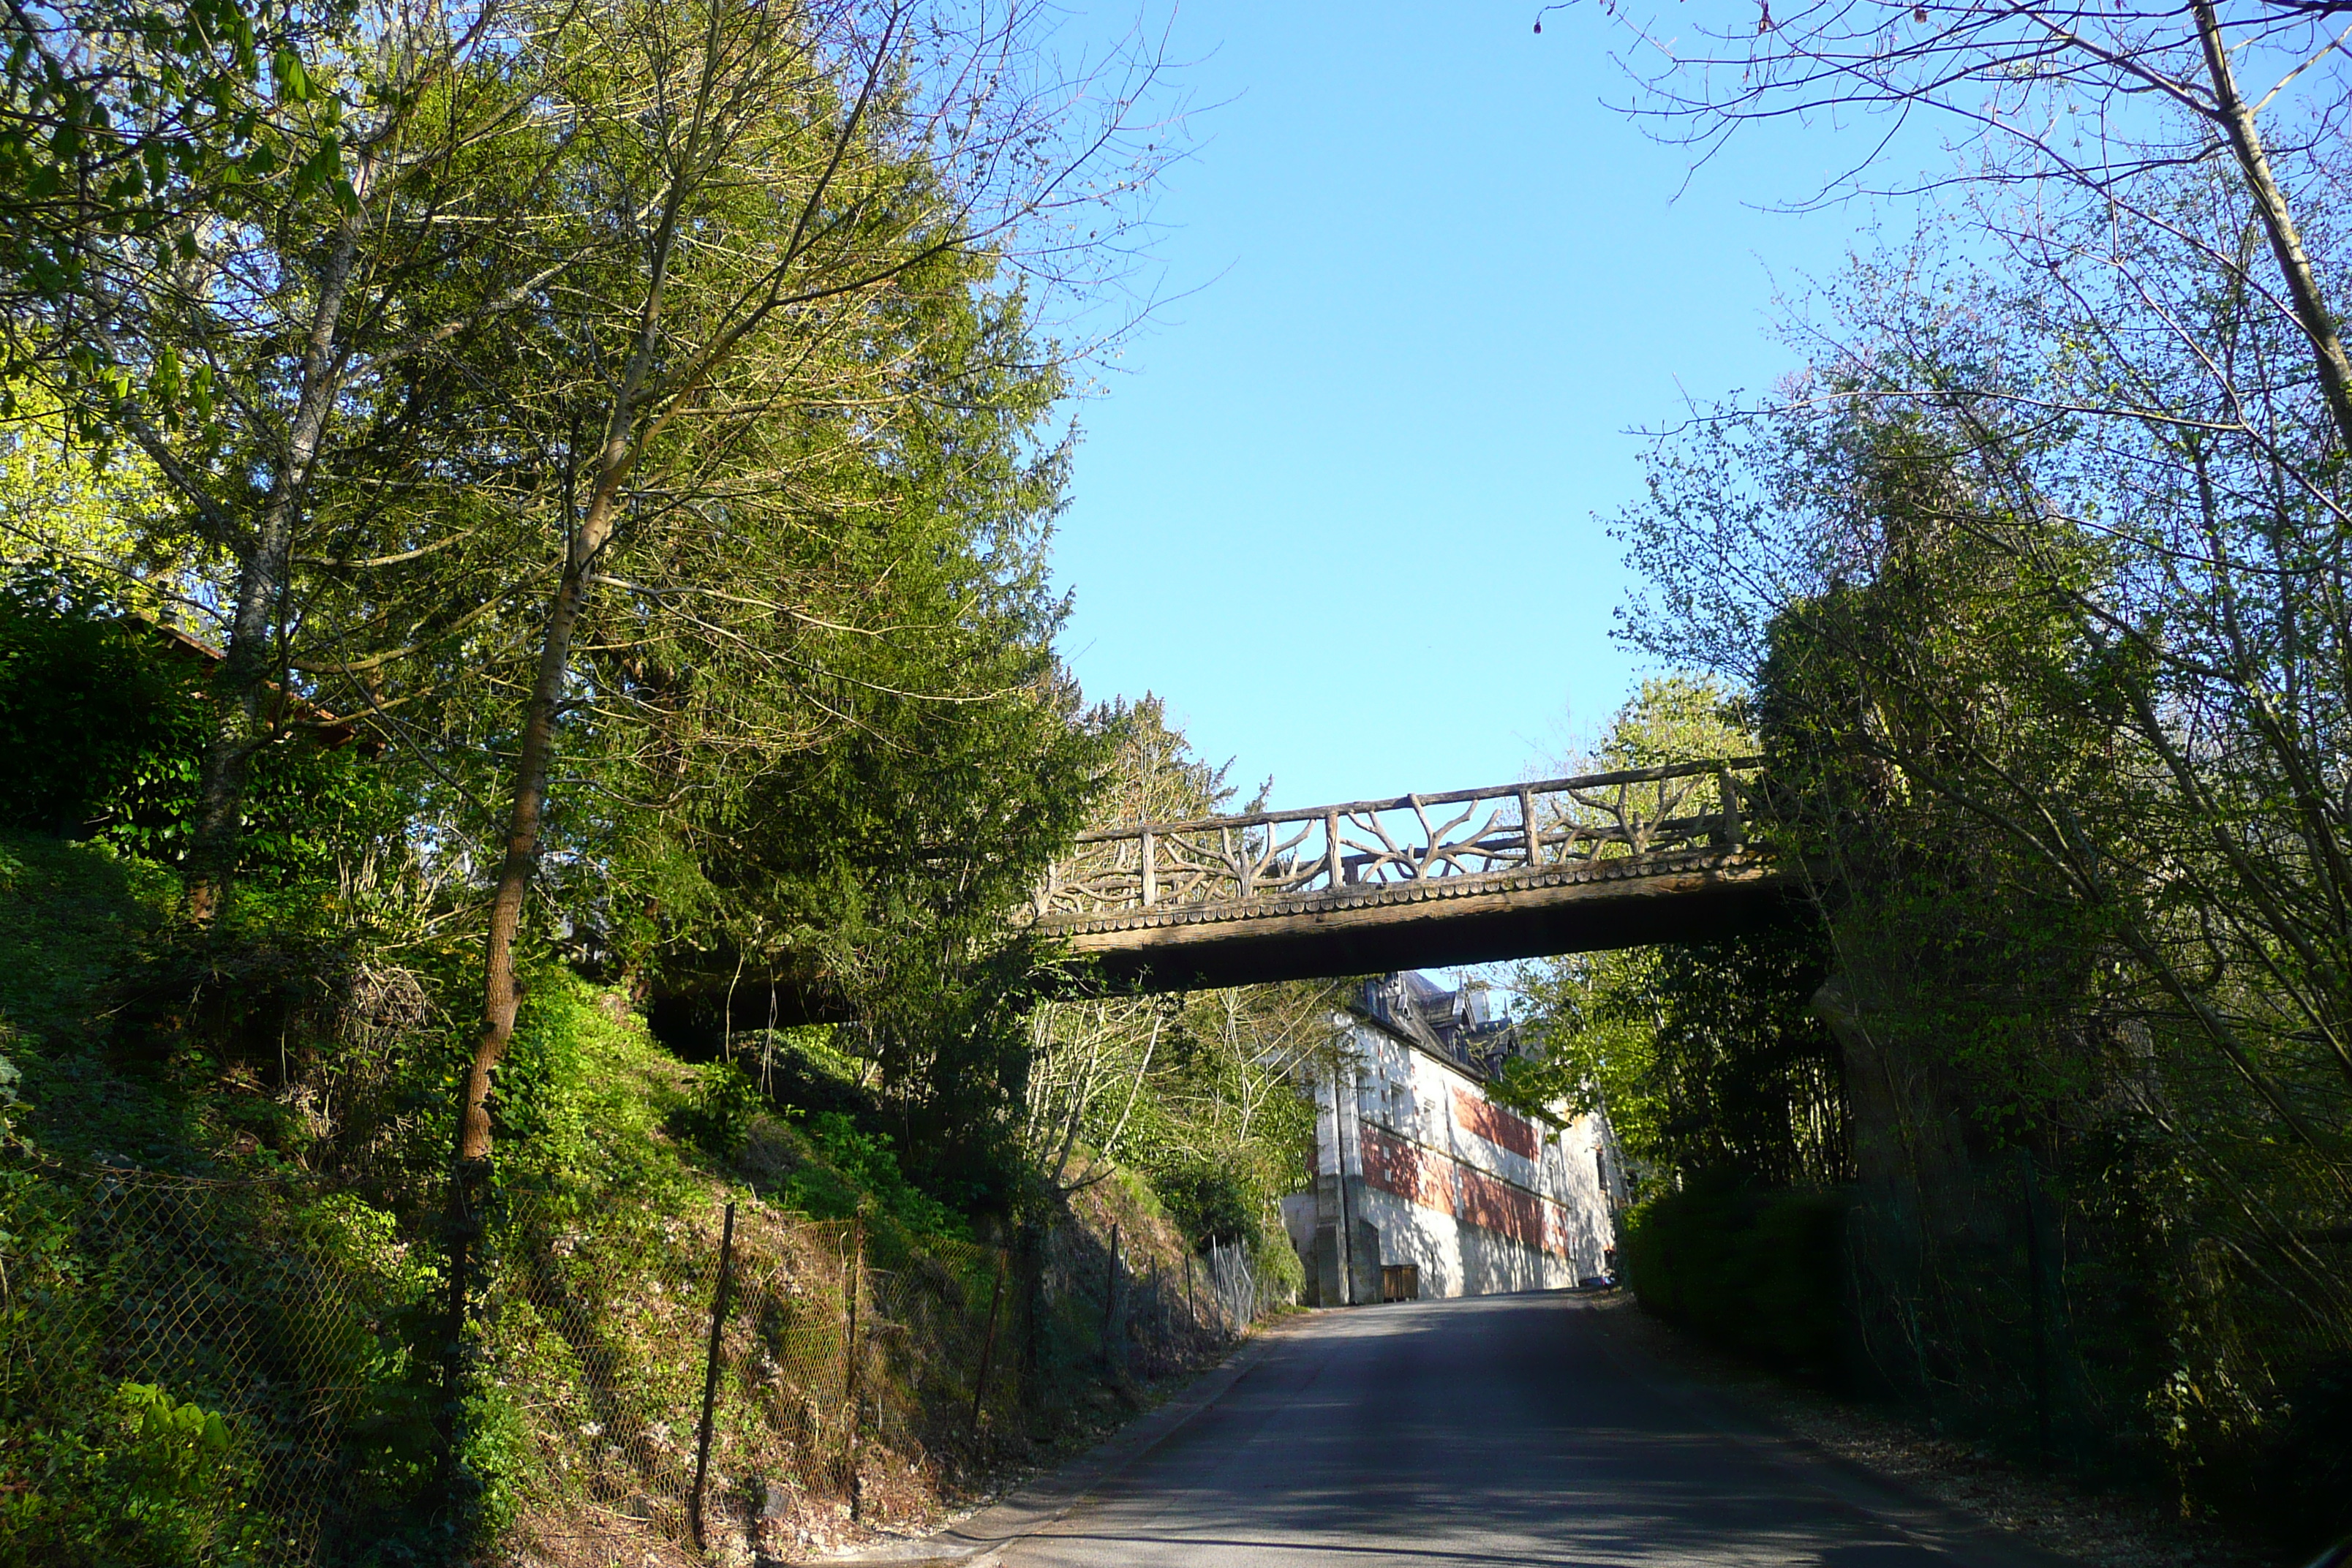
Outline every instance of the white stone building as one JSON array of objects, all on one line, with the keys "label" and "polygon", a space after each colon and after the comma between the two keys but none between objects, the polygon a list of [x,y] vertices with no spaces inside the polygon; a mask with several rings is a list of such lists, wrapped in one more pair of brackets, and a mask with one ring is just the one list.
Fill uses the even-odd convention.
[{"label": "white stone building", "polygon": [[1307,1266],[1308,1300],[1326,1305],[1360,1304],[1405,1294],[1442,1297],[1569,1286],[1605,1272],[1614,1240],[1612,1215],[1624,1191],[1603,1121],[1594,1114],[1554,1127],[1488,1101],[1484,1085],[1519,1047],[1516,1026],[1489,1016],[1483,986],[1446,993],[1417,973],[1369,982],[1344,1016],[1336,1065],[1316,1069],[1312,1090],[1318,1107],[1315,1189],[1285,1200],[1285,1220]]}]

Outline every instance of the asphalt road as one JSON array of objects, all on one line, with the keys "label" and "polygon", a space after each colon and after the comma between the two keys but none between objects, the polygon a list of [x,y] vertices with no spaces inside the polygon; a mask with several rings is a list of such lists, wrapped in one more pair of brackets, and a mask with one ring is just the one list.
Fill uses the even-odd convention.
[{"label": "asphalt road", "polygon": [[1772,1436],[1644,1357],[1592,1299],[1549,1292],[1321,1312],[1280,1332],[1222,1395],[1061,1516],[985,1559],[1013,1568],[1361,1565],[1365,1568],[1468,1568],[1509,1564],[1802,1564],[1833,1568],[2018,1568],[2057,1561],[2016,1549]]}]

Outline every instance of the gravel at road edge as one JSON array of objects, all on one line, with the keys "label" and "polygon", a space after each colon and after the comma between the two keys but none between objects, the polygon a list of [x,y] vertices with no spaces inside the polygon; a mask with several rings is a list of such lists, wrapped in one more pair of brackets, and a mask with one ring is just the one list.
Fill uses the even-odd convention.
[{"label": "gravel at road edge", "polygon": [[1630,1292],[1619,1291],[1594,1305],[1612,1316],[1612,1330],[1688,1376],[1808,1444],[1945,1506],[2095,1568],[2294,1568],[2294,1561],[2247,1546],[2211,1523],[2183,1519],[2148,1497],[2093,1490],[2052,1472],[2038,1472],[1989,1450],[1933,1431],[1924,1421],[1884,1406],[1857,1403],[1789,1382],[1712,1347],[1640,1310]]}]

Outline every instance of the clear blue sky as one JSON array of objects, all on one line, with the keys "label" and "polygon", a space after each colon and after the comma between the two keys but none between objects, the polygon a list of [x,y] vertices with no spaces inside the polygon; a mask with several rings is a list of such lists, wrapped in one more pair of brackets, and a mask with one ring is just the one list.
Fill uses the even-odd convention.
[{"label": "clear blue sky", "polygon": [[1641,671],[1609,633],[1626,576],[1601,521],[1640,492],[1636,426],[1673,422],[1689,397],[1766,388],[1794,362],[1769,335],[1772,296],[1835,272],[1863,216],[1849,208],[1799,218],[1758,207],[1810,193],[1850,144],[1824,131],[1738,142],[1682,191],[1687,160],[1602,104],[1628,96],[1607,48],[1621,41],[1590,4],[1549,15],[1538,37],[1528,4],[1250,4],[1190,0],[1174,17],[1174,48],[1196,100],[1230,100],[1196,117],[1197,153],[1168,173],[1158,213],[1170,291],[1198,290],[1160,313],[1082,407],[1073,498],[1056,544],[1057,574],[1077,598],[1064,646],[1091,698],[1158,692],[1205,756],[1233,759],[1244,787],[1271,773],[1280,805],[1503,783],[1607,718]]}]

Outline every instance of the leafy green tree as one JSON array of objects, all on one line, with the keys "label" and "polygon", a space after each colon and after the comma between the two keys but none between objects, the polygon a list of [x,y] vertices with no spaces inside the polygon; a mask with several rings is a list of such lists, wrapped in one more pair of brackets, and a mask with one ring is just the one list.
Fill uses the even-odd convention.
[{"label": "leafy green tree", "polygon": [[[194,914],[208,915],[236,875],[247,773],[296,711],[272,695],[292,689],[305,635],[332,622],[308,615],[296,557],[338,558],[319,508],[320,486],[337,479],[381,500],[393,468],[430,422],[387,403],[407,364],[521,304],[547,233],[520,221],[508,199],[546,179],[562,134],[529,117],[510,11],[342,7],[286,20],[288,33],[258,57],[252,27],[235,9],[205,6],[153,61],[128,41],[129,75],[110,81],[89,115],[163,139],[95,137],[104,156],[124,158],[125,201],[145,190],[135,221],[103,216],[78,231],[69,276],[28,321],[22,360],[85,442],[136,448],[168,499],[142,552],[219,563],[182,598],[224,650],[185,868]],[[193,78],[172,48],[226,51]],[[200,93],[205,113],[173,121],[184,93]],[[101,8],[79,20],[103,32],[116,21]]]},{"label": "leafy green tree", "polygon": [[[2258,203],[2210,164],[2171,183],[2164,226],[2103,226],[2075,240],[2121,260],[2106,283],[1951,258],[1930,244],[1857,268],[1837,300],[1844,327],[1783,400],[1709,421],[1665,447],[1625,534],[1656,592],[1633,622],[1649,647],[1749,685],[1774,785],[1777,840],[1813,877],[1835,959],[1820,1003],[1841,1042],[1861,1189],[1866,1334],[1902,1384],[1994,1420],[2037,1407],[2063,1434],[2137,1430],[2189,1491],[2316,1520],[2333,1504],[2280,1476],[2291,1406],[2326,1397],[2352,1282],[2322,1243],[2343,1204],[2347,1077],[2339,880],[2344,824],[2331,784],[2347,716],[2338,575],[2344,501],[2341,435],[2306,366],[2306,337],[2206,252],[2259,234]],[[2072,1305],[2050,1386],[2023,1384],[2015,1326]],[[2211,1268],[2210,1247],[2262,1261],[2242,1275]],[[2063,1224],[2063,1279],[2048,1260]]]},{"label": "leafy green tree", "polygon": [[152,463],[134,449],[109,451],[81,440],[64,400],[36,380],[18,383],[1,400],[13,405],[13,414],[0,423],[0,565],[20,570],[58,561],[106,581],[108,594],[152,619],[175,622],[218,583],[218,561],[178,523],[170,492]]},{"label": "leafy green tree", "polygon": [[[1843,1180],[1847,1169],[1843,1089],[1835,1045],[1809,1009],[1829,969],[1819,927],[1801,918],[1780,926],[1705,942],[1563,956],[1524,966],[1516,984],[1533,1007],[1526,1026],[1538,1050],[1507,1065],[1495,1093],[1531,1114],[1602,1111],[1640,1188],[1652,1192],[1717,1169],[1769,1184],[1824,1185]],[[1576,771],[1633,768],[1752,752],[1757,744],[1742,704],[1723,684],[1688,676],[1644,680]]]},{"label": "leafy green tree", "polygon": [[[131,370],[89,342],[69,343],[45,337],[40,327],[85,310],[93,258],[125,239],[181,228],[191,213],[240,214],[245,189],[271,176],[283,164],[277,117],[311,96],[304,50],[338,22],[338,8],[194,0],[168,11],[101,2],[97,4],[11,5],[0,22],[7,62],[0,80],[0,294],[10,354],[42,360],[68,353],[86,375]],[[305,178],[321,189],[341,183],[341,168],[329,157],[310,163]]]},{"label": "leafy green tree", "polygon": [[1066,606],[1046,584],[1044,552],[1066,473],[1066,447],[1041,438],[1062,388],[1061,374],[1029,347],[1017,294],[987,300],[958,289],[931,302],[951,324],[921,326],[939,380],[935,399],[907,410],[892,451],[874,463],[866,522],[837,545],[866,574],[874,634],[802,642],[808,665],[782,693],[782,718],[814,725],[810,741],[731,753],[698,748],[654,778],[630,768],[631,795],[663,808],[613,817],[611,854],[599,853],[616,956],[665,994],[695,996],[725,1026],[758,1028],[814,1012],[850,1019],[844,1031],[898,1115],[900,1147],[944,1187],[1005,1196],[1013,1182],[1010,1120],[1021,1092],[1037,953],[1015,919],[1086,816],[1104,776],[1118,725],[1077,711],[1077,692],[1051,649]]},{"label": "leafy green tree", "polygon": [[1074,104],[1041,98],[1018,68],[963,75],[959,47],[1020,58],[1025,32],[967,37],[944,17],[928,33],[911,5],[814,13],[715,0],[648,0],[592,17],[566,13],[536,50],[583,159],[568,169],[594,259],[566,274],[529,347],[537,393],[511,410],[552,459],[520,470],[506,504],[535,521],[541,546],[520,559],[545,595],[498,793],[505,808],[488,906],[482,1031],[461,1099],[460,1168],[488,1157],[489,1084],[515,1026],[515,950],[540,858],[583,655],[597,646],[643,650],[646,669],[599,686],[593,721],[644,735],[648,756],[723,747],[772,755],[805,746],[838,721],[812,679],[842,639],[897,637],[867,572],[898,570],[858,548],[897,498],[874,479],[889,465],[902,422],[963,367],[934,362],[946,340],[923,327],[930,302],[983,284],[1029,226],[1100,198],[1102,164],[1133,95],[1115,92],[1098,125]]}]

